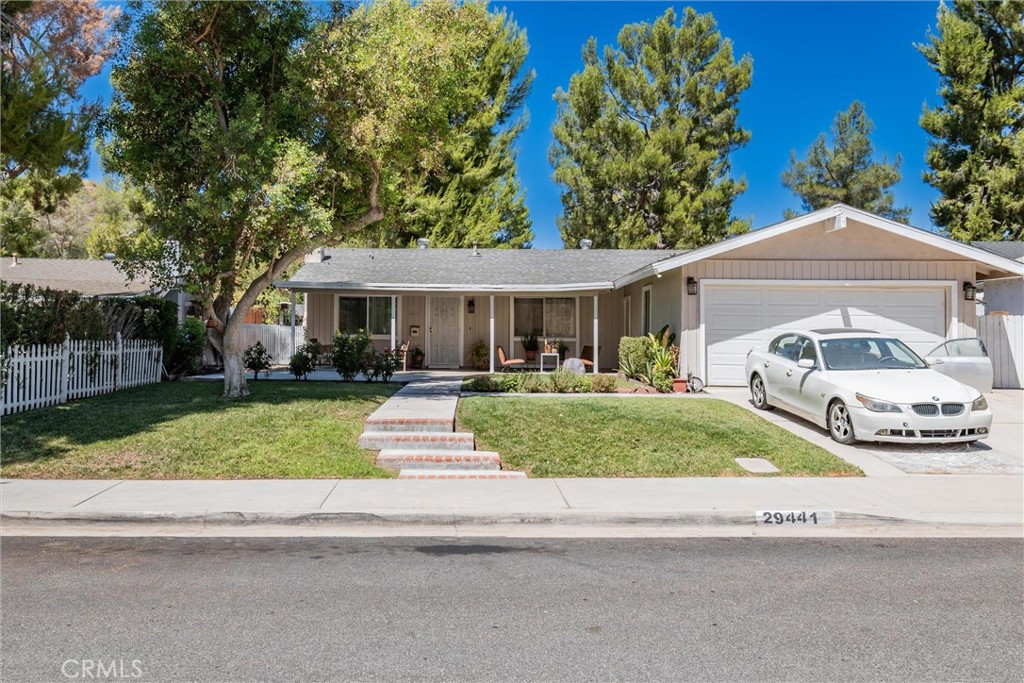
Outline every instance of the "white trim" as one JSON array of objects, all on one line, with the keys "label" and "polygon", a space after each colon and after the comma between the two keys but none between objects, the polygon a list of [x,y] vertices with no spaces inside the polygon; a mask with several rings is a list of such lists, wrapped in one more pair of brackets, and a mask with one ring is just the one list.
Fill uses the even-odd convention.
[{"label": "white trim", "polygon": [[[465,355],[464,350],[464,329],[465,295],[440,295],[436,297],[430,296],[425,297],[426,301],[425,320],[426,324],[425,343],[425,365],[429,368],[450,368],[457,369],[461,367]],[[433,298],[458,298],[459,302],[458,307],[459,311],[458,324],[459,337],[458,360],[455,364],[439,364],[433,363],[431,358],[432,352],[432,302]]]},{"label": "white trim", "polygon": [[[640,332],[644,336],[652,331],[651,326],[653,322],[653,284],[649,284],[642,287],[641,292],[641,309]],[[650,297],[644,297],[649,291]]]},{"label": "white trim", "polygon": [[838,204],[808,214],[749,232],[745,234],[658,261],[615,280],[613,285],[616,289],[654,274],[662,273],[768,239],[843,215],[875,228],[932,246],[1011,273],[1024,275],[1024,264],[992,253],[974,246],[954,241],[931,232],[886,219],[843,204]]},{"label": "white trim", "polygon": [[623,298],[623,304],[622,309],[623,315],[622,336],[631,336],[631,295],[625,295]]},{"label": "white trim", "polygon": [[789,280],[767,279],[710,279],[706,278],[699,281],[699,309],[700,321],[698,331],[698,351],[700,355],[698,365],[702,372],[701,378],[706,382],[708,377],[707,354],[705,331],[706,312],[705,301],[705,286],[822,288],[826,287],[837,288],[865,289],[876,288],[945,289],[948,296],[947,305],[946,338],[952,334],[958,336],[959,322],[958,281],[954,280]]},{"label": "white trim", "polygon": [[527,292],[531,293],[562,292],[610,291],[615,288],[613,281],[605,281],[585,283],[516,285],[466,284],[376,283],[320,282],[278,281],[273,284],[281,289],[312,290],[324,289],[335,290],[361,290],[400,291],[413,293],[432,292],[449,292],[453,294],[467,292]]},{"label": "white trim", "polygon": [[492,293],[489,297],[489,371],[492,375],[495,371],[495,357],[496,353],[495,334],[495,298]]},{"label": "white trim", "polygon": [[598,374],[600,362],[599,323],[599,295],[594,293],[593,298],[593,374]]}]

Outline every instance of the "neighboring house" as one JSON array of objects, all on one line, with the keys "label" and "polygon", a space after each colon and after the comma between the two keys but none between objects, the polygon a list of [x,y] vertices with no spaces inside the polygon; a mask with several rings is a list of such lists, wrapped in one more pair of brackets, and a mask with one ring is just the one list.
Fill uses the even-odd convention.
[{"label": "neighboring house", "polygon": [[127,297],[150,294],[170,299],[178,304],[179,322],[183,320],[189,301],[187,295],[176,290],[169,291],[155,287],[148,278],[130,279],[109,260],[81,259],[15,258],[0,263],[0,281],[31,285],[65,291],[74,291],[86,296],[105,297]]},{"label": "neighboring house", "polygon": [[843,205],[837,205],[698,249],[669,251],[612,250],[318,249],[291,279],[274,284],[306,295],[306,336],[329,344],[334,332],[368,329],[379,348],[407,341],[425,350],[427,367],[452,368],[470,366],[469,349],[477,340],[504,347],[510,357],[523,357],[522,336],[530,332],[568,343],[571,357],[599,339],[601,369],[616,368],[619,338],[655,331],[667,323],[679,336],[681,374],[694,373],[712,385],[743,385],[746,352],[781,329],[796,327],[866,327],[898,336],[922,354],[944,339],[976,334],[976,306],[965,300],[964,285],[987,281],[1021,283],[1024,265],[993,247],[961,243]]},{"label": "neighboring house", "polygon": [[[1004,313],[1011,315],[1024,315],[1024,284],[1018,276],[1000,279],[989,279],[980,284],[985,314]],[[1024,263],[1024,242],[972,242],[973,245],[999,255],[1019,262]]]}]

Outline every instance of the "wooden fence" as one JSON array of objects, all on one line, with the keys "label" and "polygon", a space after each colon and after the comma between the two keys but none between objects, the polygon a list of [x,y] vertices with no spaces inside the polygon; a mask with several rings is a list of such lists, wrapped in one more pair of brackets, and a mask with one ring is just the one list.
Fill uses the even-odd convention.
[{"label": "wooden fence", "polygon": [[1005,389],[1024,389],[1024,315],[986,315],[977,317],[978,335],[984,342],[993,365],[994,375],[994,387]]},{"label": "wooden fence", "polygon": [[162,348],[157,342],[138,340],[123,341],[119,335],[114,341],[90,341],[66,339],[62,345],[36,345],[8,348],[2,360],[2,414],[6,415],[127,388],[160,382],[162,366]]},{"label": "wooden fence", "polygon": [[[264,346],[275,363],[282,364],[287,364],[292,354],[291,347],[291,326],[261,324],[243,324],[242,329],[242,349],[254,345],[258,340]],[[295,344],[296,348],[305,342],[305,331],[302,327],[296,326],[295,331]]]}]

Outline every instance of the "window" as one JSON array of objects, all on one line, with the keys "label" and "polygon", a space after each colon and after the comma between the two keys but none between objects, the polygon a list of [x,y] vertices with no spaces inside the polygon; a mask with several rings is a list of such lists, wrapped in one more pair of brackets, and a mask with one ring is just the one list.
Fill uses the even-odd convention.
[{"label": "window", "polygon": [[769,348],[769,352],[775,355],[791,360],[796,360],[796,354],[799,349],[799,343],[800,338],[794,334],[788,334],[776,338],[771,344]]},{"label": "window", "polygon": [[896,339],[876,338],[844,338],[840,339],[823,340],[820,344],[825,364],[830,370],[871,370],[894,369],[923,369],[929,366],[902,342]]},{"label": "window", "polygon": [[641,335],[644,336],[652,332],[652,285],[647,285],[642,290],[641,313]]},{"label": "window", "polygon": [[372,336],[389,336],[391,329],[391,297],[347,297],[341,296],[338,301],[338,331],[347,334],[352,334],[365,329]]},{"label": "window", "polygon": [[571,297],[562,298],[516,297],[514,301],[514,336],[521,337],[532,333],[541,336],[554,339],[576,339],[576,299]]}]

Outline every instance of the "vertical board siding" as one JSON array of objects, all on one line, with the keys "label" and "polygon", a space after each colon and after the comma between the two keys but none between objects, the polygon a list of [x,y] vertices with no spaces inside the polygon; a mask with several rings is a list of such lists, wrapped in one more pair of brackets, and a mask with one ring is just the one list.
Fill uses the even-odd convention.
[{"label": "vertical board siding", "polygon": [[978,335],[984,342],[993,365],[994,377],[994,389],[1024,389],[1024,315],[1006,316],[986,315],[977,317]]},{"label": "vertical board siding", "polygon": [[7,415],[127,388],[160,382],[162,369],[162,349],[157,342],[138,340],[122,341],[120,337],[112,341],[67,340],[62,345],[36,345],[8,348],[4,356],[2,379],[2,414]]}]

